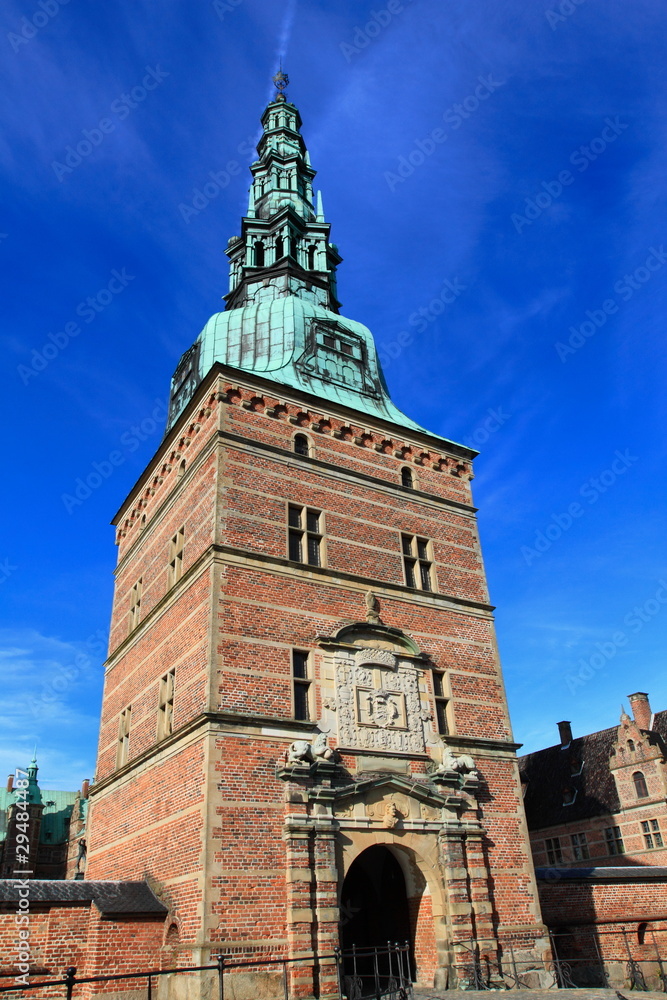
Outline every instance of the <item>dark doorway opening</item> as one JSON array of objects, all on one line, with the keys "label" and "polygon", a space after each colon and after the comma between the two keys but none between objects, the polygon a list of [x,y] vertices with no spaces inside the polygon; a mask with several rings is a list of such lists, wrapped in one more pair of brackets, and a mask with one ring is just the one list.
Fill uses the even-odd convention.
[{"label": "dark doorway opening", "polygon": [[[353,862],[344,881],[341,896],[341,913],[340,936],[342,949],[345,954],[345,975],[353,974],[351,954],[353,947],[358,951],[381,947],[386,949],[387,943],[409,943],[409,961],[411,978],[415,978],[415,969],[409,909],[405,879],[399,862],[388,848],[381,845],[376,845],[366,849]],[[369,973],[373,958],[360,956],[357,961],[357,974],[364,976]]]}]

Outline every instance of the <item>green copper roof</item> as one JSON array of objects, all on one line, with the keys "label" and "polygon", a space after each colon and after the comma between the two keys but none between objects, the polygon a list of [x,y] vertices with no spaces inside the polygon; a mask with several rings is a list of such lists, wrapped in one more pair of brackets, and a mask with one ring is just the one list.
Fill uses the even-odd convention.
[{"label": "green copper roof", "polygon": [[418,430],[423,429],[399,410],[389,397],[380,367],[372,334],[363,324],[342,317],[301,297],[286,296],[214,315],[207,323],[199,338],[200,348],[199,364],[202,375],[217,361],[243,371],[256,373],[283,385],[302,390],[373,416]]},{"label": "green copper roof", "polygon": [[[68,839],[68,823],[78,791],[41,790],[37,781],[37,765],[34,757],[27,769],[29,785],[27,798],[28,804],[42,805],[40,833],[40,843],[51,844],[61,844]],[[0,788],[0,842],[6,838],[7,830],[7,821],[10,807],[17,802],[19,790],[15,787],[10,793],[4,788]]]},{"label": "green copper roof", "polygon": [[[315,175],[301,132],[300,112],[279,93],[262,115],[263,134],[257,146],[258,158],[251,166],[252,180],[247,216],[241,220],[241,235],[230,238],[226,251],[230,261],[230,291],[225,297],[227,309],[211,317],[194,345],[182,357],[172,381],[168,430],[173,424],[215,362],[269,379],[277,384],[306,392],[357,411],[360,416],[382,418],[409,430],[431,433],[401,412],[390,399],[371,331],[362,324],[339,315],[335,273],[341,260],[336,244],[329,242],[330,227],[324,216],[321,195],[314,196],[312,181]],[[449,445],[453,442],[431,434]]]}]

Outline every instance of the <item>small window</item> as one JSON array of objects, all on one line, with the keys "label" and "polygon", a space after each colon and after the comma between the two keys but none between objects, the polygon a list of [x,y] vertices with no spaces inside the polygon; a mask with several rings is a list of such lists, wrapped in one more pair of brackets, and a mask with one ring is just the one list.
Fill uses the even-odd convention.
[{"label": "small window", "polygon": [[254,243],[254,266],[259,267],[264,267],[264,245],[262,241],[259,240]]},{"label": "small window", "polygon": [[315,261],[316,245],[313,244],[309,245],[307,254],[308,260],[308,268],[312,270],[315,269]]},{"label": "small window", "polygon": [[433,683],[435,703],[436,723],[438,733],[444,735],[449,733],[447,714],[447,707],[448,701],[445,695],[444,680],[445,676],[443,671],[433,671]]},{"label": "small window", "polygon": [[644,839],[645,848],[650,849],[663,847],[663,839],[659,827],[658,819],[651,819],[646,821],[641,822],[641,827]]},{"label": "small window", "polygon": [[276,240],[275,245],[276,261],[282,259],[284,255],[284,243],[283,238],[279,236]]},{"label": "small window", "polygon": [[180,463],[177,474],[177,480],[179,480],[184,476],[186,469],[186,461],[184,458]]},{"label": "small window", "polygon": [[590,858],[589,848],[587,842],[587,838],[585,833],[576,833],[571,835],[571,839],[572,851],[574,860],[586,860]]},{"label": "small window", "polygon": [[414,488],[414,479],[412,471],[410,468],[404,466],[401,470],[401,479],[403,487],[410,488]]},{"label": "small window", "polygon": [[614,826],[605,829],[604,833],[608,852],[609,855],[619,855],[625,853],[624,845],[619,826]]},{"label": "small window", "polygon": [[129,631],[131,632],[136,628],[140,621],[141,617],[141,610],[142,590],[143,584],[141,576],[132,587],[130,598],[129,621]]},{"label": "small window", "polygon": [[645,942],[645,938],[646,932],[648,926],[646,922],[643,922],[638,925],[637,932],[637,943],[642,946]]},{"label": "small window", "polygon": [[310,701],[311,674],[310,669],[310,656],[308,652],[294,649],[292,653],[292,671],[293,687],[294,717],[299,720],[307,721],[311,718]]},{"label": "small window", "polygon": [[402,535],[401,540],[406,586],[427,591],[433,591],[432,566],[432,561],[430,557],[430,543],[427,539],[409,535]]},{"label": "small window", "polygon": [[547,838],[545,842],[548,861],[548,863],[552,865],[561,864],[563,860],[562,850],[559,837],[552,838]]},{"label": "small window", "polygon": [[323,515],[319,510],[289,505],[288,510],[288,557],[290,561],[316,566],[322,565],[322,541],[323,537],[321,527]]},{"label": "small window", "polygon": [[160,679],[159,692],[158,719],[158,729],[157,736],[158,740],[164,739],[172,733],[173,729],[173,713],[174,697],[175,669],[172,669]]},{"label": "small window", "polygon": [[127,706],[120,714],[119,721],[116,764],[117,769],[123,766],[127,763],[129,754],[129,742],[131,722],[131,706]]},{"label": "small window", "polygon": [[628,748],[630,752],[634,752],[635,750],[635,744],[633,740],[629,739],[627,742]]},{"label": "small window", "polygon": [[639,770],[632,775],[634,784],[636,796],[638,798],[643,798],[648,797],[648,790],[644,774]]},{"label": "small window", "polygon": [[183,569],[184,529],[182,526],[172,538],[169,545],[169,559],[167,589],[171,589],[181,578]]},{"label": "small window", "polygon": [[293,448],[296,454],[308,457],[310,453],[310,443],[308,437],[303,434],[297,434],[294,438]]},{"label": "small window", "polygon": [[563,805],[568,805],[573,804],[576,798],[577,790],[568,785],[563,788]]}]

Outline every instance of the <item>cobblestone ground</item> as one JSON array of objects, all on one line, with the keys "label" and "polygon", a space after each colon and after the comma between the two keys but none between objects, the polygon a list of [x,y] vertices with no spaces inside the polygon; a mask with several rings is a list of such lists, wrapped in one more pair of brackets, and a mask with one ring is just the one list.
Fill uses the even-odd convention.
[{"label": "cobblestone ground", "polygon": [[472,990],[458,990],[440,991],[415,988],[414,992],[415,1000],[490,1000],[490,993],[494,992],[503,993],[510,1000],[620,1000],[665,1000],[665,993],[659,992],[604,989],[559,989],[491,990],[476,991]]}]

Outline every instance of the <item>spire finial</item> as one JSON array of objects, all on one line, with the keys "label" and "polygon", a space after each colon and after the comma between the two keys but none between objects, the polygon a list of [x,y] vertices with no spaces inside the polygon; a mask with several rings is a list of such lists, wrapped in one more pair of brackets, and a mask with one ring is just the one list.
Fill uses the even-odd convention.
[{"label": "spire finial", "polygon": [[284,92],[289,84],[289,78],[287,74],[283,72],[282,65],[280,63],[279,71],[273,76],[272,81],[275,84],[276,90],[275,100],[286,100],[286,96]]}]

